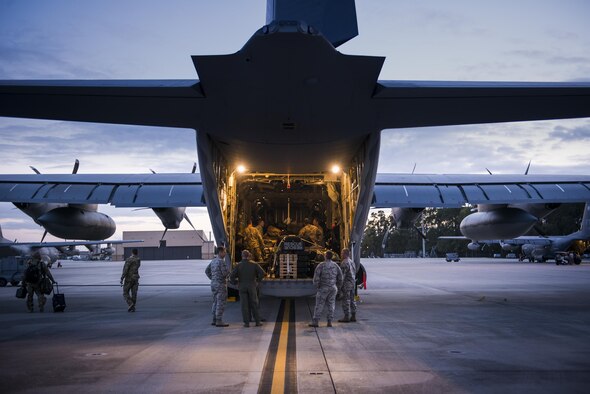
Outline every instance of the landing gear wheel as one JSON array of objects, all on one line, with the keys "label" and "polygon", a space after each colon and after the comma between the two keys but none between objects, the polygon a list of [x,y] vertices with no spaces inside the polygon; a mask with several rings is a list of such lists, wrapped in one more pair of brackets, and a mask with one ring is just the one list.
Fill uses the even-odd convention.
[{"label": "landing gear wheel", "polygon": [[2,278],[0,278],[0,287],[5,287],[7,284],[8,283],[6,279]]},{"label": "landing gear wheel", "polygon": [[15,287],[19,285],[20,282],[15,280],[13,280],[9,283],[11,283],[11,285]]}]

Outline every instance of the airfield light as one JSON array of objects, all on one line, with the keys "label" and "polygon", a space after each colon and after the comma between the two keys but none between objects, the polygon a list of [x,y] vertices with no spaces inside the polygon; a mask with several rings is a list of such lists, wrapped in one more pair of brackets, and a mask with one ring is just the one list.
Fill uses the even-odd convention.
[{"label": "airfield light", "polygon": [[243,165],[238,165],[236,169],[239,174],[240,172],[240,174],[245,172],[246,171],[246,167]]},{"label": "airfield light", "polygon": [[341,169],[339,165],[333,165],[331,169],[332,173],[336,174],[340,173]]}]

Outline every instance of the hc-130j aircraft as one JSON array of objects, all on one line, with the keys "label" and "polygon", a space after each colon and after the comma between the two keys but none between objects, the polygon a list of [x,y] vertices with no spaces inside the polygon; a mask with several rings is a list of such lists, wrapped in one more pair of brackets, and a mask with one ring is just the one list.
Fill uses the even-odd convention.
[{"label": "hc-130j aircraft", "polygon": [[521,236],[511,239],[482,239],[457,236],[442,236],[438,239],[457,239],[472,240],[467,247],[471,250],[478,250],[485,245],[495,244],[499,244],[504,251],[516,251],[520,246],[524,255],[532,261],[544,261],[555,258],[557,252],[567,251],[575,241],[586,241],[590,240],[590,204],[586,203],[581,222],[580,230],[563,236]]},{"label": "hc-130j aircraft", "polygon": [[[50,264],[56,261],[62,253],[68,254],[69,249],[78,246],[97,246],[104,244],[109,245],[104,249],[112,249],[112,244],[123,244],[143,242],[143,240],[122,240],[100,241],[76,241],[72,242],[68,241],[44,242],[22,242],[12,241],[4,237],[0,227],[0,258],[12,256],[30,256],[33,252],[38,251],[42,257],[45,257]],[[106,252],[112,254],[111,250]]]},{"label": "hc-130j aircraft", "polygon": [[[361,240],[370,207],[459,207],[465,204],[515,204],[577,202],[590,200],[590,176],[496,175],[415,175],[377,174],[381,129],[585,117],[590,117],[590,83],[448,82],[378,80],[384,57],[345,55],[335,49],[358,34],[354,0],[268,0],[266,24],[254,33],[241,50],[231,55],[192,56],[199,80],[12,80],[0,82],[0,116],[189,128],[196,130],[197,149],[200,174],[0,175],[0,201],[30,203],[66,202],[76,204],[107,203],[121,207],[150,207],[207,206],[216,243],[227,245],[234,259],[243,227],[250,216],[263,216],[267,223],[294,225],[292,218],[310,217],[320,209],[320,219],[337,226],[338,245],[352,247],[355,262],[359,264]],[[285,279],[283,272],[272,271],[261,287],[263,293],[286,296],[315,293],[309,275],[308,247],[299,242],[281,242],[278,252],[297,256],[297,280]]]}]

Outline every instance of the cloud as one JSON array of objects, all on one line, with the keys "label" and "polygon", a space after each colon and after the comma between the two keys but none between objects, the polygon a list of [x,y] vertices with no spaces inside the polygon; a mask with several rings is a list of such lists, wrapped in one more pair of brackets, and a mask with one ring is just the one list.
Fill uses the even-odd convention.
[{"label": "cloud", "polygon": [[553,131],[548,136],[553,139],[557,139],[561,141],[574,142],[578,142],[581,140],[586,140],[590,139],[590,122],[588,124],[581,126],[570,128],[565,127],[561,126],[556,126]]}]

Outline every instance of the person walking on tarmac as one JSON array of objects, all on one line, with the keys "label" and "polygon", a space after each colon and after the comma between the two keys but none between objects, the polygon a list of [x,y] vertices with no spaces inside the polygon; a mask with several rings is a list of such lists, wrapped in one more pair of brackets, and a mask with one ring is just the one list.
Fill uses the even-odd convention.
[{"label": "person walking on tarmac", "polygon": [[352,322],[356,322],[356,303],[355,299],[356,275],[356,266],[350,258],[350,250],[345,248],[341,253],[342,260],[340,266],[343,276],[343,284],[341,289],[342,297],[342,306],[344,314],[343,318],[337,321],[345,323]]},{"label": "person walking on tarmac", "polygon": [[339,289],[342,285],[343,276],[340,268],[336,263],[332,261],[333,251],[327,251],[325,257],[325,261],[321,263],[316,267],[314,275],[313,282],[317,289],[316,300],[312,322],[308,325],[311,327],[318,327],[321,316],[325,307],[328,306],[327,317],[327,327],[332,327],[332,321],[334,316],[336,295]]},{"label": "person walking on tarmac", "polygon": [[122,273],[120,282],[123,287],[123,296],[128,305],[128,312],[135,312],[140,274],[139,276],[139,270],[141,262],[138,256],[138,249],[134,248],[130,257],[126,259]]},{"label": "person walking on tarmac", "polygon": [[264,278],[264,272],[258,264],[249,261],[250,253],[248,250],[242,250],[242,261],[235,267],[230,276],[232,283],[238,282],[238,286],[244,327],[249,327],[250,315],[252,312],[257,326],[262,326],[258,307],[257,284]]},{"label": "person walking on tarmac", "polygon": [[46,264],[43,260],[39,251],[35,251],[30,259],[27,263],[27,267],[24,272],[23,283],[27,290],[27,297],[26,302],[27,308],[30,313],[34,312],[34,294],[37,294],[39,312],[44,312],[44,306],[46,302],[46,298],[41,285],[44,278],[45,277],[49,278],[54,285],[56,282]]},{"label": "person walking on tarmac", "polygon": [[205,272],[207,276],[211,281],[211,290],[213,294],[213,301],[212,310],[213,320],[212,325],[219,327],[226,327],[230,325],[223,321],[223,315],[228,294],[227,287],[227,281],[230,271],[227,262],[225,261],[226,253],[225,247],[221,246],[217,248],[217,256],[209,264],[206,268]]}]

